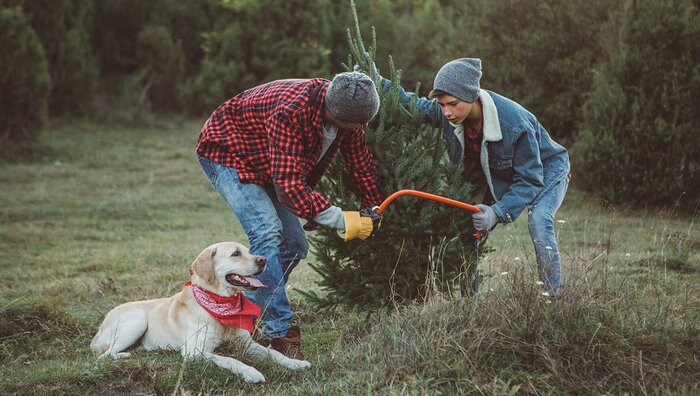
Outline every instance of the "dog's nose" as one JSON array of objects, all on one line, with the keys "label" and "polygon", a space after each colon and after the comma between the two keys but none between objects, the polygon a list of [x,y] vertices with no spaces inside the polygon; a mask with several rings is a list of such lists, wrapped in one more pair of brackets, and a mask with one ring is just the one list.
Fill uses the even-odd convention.
[{"label": "dog's nose", "polygon": [[258,256],[255,260],[256,264],[260,267],[263,267],[266,263],[266,258],[262,256]]}]

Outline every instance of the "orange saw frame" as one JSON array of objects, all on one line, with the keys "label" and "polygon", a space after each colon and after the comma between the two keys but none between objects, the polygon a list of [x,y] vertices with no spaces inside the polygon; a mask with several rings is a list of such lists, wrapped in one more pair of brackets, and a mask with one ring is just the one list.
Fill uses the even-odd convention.
[{"label": "orange saw frame", "polygon": [[[390,203],[399,197],[408,195],[409,196],[413,196],[446,204],[464,209],[472,213],[478,213],[482,211],[478,207],[463,202],[437,195],[414,190],[406,189],[404,190],[400,190],[392,194],[384,200],[376,211],[376,213],[381,214],[386,210]],[[477,230],[474,235],[478,242],[482,237],[482,232]]]}]

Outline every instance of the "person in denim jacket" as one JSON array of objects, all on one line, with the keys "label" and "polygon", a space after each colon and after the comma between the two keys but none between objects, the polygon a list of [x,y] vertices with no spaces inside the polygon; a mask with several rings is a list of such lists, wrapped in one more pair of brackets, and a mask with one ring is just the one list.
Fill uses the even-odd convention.
[{"label": "person in denim jacket", "polygon": [[[453,162],[464,161],[466,167],[480,163],[487,187],[482,204],[477,205],[483,212],[472,215],[476,230],[490,231],[498,224],[512,223],[527,207],[529,231],[534,245],[542,292],[546,295],[559,296],[562,287],[560,271],[561,262],[555,234],[554,221],[555,215],[565,196],[570,178],[570,165],[567,150],[552,139],[534,115],[517,103],[496,93],[480,88],[481,60],[476,58],[462,58],[448,62],[437,73],[432,90],[427,98],[420,97],[399,88],[401,103],[407,104],[415,99],[417,107],[424,113],[426,122],[442,129],[442,136],[446,143],[449,158]],[[388,80],[382,79],[383,88],[387,90],[391,84]]]}]

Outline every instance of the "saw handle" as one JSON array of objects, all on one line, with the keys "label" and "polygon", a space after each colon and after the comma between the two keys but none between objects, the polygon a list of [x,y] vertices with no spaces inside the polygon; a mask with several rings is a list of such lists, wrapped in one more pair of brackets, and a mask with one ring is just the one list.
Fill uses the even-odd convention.
[{"label": "saw handle", "polygon": [[[478,207],[459,201],[437,195],[415,190],[406,189],[397,191],[392,194],[384,200],[376,211],[377,214],[382,214],[389,204],[397,198],[403,196],[407,195],[435,201],[464,209],[473,213],[478,213],[482,211]],[[482,232],[477,230],[474,234],[474,236],[477,240],[481,240]]]}]

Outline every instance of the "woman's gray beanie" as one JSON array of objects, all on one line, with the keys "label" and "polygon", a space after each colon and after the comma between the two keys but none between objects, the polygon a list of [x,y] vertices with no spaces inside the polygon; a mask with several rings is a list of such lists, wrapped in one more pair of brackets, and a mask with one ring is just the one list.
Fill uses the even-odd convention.
[{"label": "woman's gray beanie", "polygon": [[380,100],[374,84],[371,78],[362,73],[353,71],[337,74],[331,82],[327,91],[325,101],[326,107],[335,118],[342,121],[365,124],[371,120],[378,112]]},{"label": "woman's gray beanie", "polygon": [[477,58],[461,58],[446,63],[436,74],[432,90],[428,97],[433,98],[443,92],[447,94],[469,103],[473,103],[478,99],[480,90],[480,79],[482,75],[481,66],[481,60]]}]

